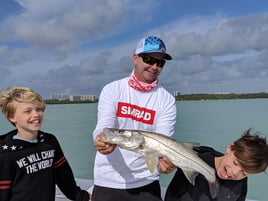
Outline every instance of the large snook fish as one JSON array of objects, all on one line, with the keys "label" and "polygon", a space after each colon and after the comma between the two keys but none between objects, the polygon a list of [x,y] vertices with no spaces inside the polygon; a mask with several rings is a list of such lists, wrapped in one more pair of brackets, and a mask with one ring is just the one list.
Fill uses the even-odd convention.
[{"label": "large snook fish", "polygon": [[104,131],[106,139],[101,140],[101,141],[119,145],[121,148],[140,153],[144,155],[145,161],[148,168],[152,174],[157,166],[159,157],[164,157],[170,160],[177,167],[181,168],[189,182],[193,185],[195,184],[195,177],[200,173],[208,180],[210,191],[212,198],[216,197],[219,189],[215,174],[215,170],[202,160],[193,150],[193,146],[197,146],[197,143],[187,143],[179,142],[174,139],[169,137],[162,134],[145,131],[137,130],[126,130],[110,128],[105,128]]}]

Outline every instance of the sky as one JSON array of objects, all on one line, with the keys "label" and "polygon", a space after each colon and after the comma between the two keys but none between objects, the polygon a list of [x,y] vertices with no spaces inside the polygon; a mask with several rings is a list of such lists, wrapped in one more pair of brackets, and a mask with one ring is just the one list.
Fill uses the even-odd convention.
[{"label": "sky", "polygon": [[249,93],[268,92],[268,0],[219,0],[149,0],[143,1],[129,0],[0,0],[0,88],[5,90],[10,87],[19,86],[31,87],[45,98],[49,99],[51,94],[84,95],[94,95],[98,96],[104,85],[112,81],[128,76],[133,68],[132,57],[137,43],[143,38],[150,35],[158,36],[166,43],[167,53],[173,56],[173,61],[167,61],[159,78],[159,83],[171,93],[178,92],[182,94],[203,93]]}]

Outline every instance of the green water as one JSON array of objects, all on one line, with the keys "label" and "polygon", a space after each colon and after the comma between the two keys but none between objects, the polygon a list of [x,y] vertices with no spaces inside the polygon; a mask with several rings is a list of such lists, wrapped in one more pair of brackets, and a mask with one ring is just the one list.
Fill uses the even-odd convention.
[{"label": "green water", "polygon": [[[240,99],[238,100],[218,100],[177,102],[178,116],[177,118],[175,138],[180,141],[184,141],[198,142],[202,145],[211,146],[220,151],[225,152],[226,146],[241,136],[242,133],[248,128],[254,128],[254,130],[262,132],[264,136],[268,136],[268,99]],[[56,135],[73,169],[74,173],[77,178],[93,179],[93,165],[95,153],[91,135],[96,123],[97,109],[97,103],[90,103],[88,104],[47,105],[42,130],[52,133]],[[264,173],[249,176],[249,183],[248,198],[253,200],[266,201],[268,196],[266,192],[268,184],[268,176]],[[4,133],[14,128],[0,115],[0,133]],[[161,175],[161,186],[167,186],[173,175]]]}]

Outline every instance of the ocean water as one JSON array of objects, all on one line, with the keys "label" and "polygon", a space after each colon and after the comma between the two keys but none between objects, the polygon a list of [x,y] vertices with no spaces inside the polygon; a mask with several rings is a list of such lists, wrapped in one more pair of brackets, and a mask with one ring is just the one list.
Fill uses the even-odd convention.
[{"label": "ocean water", "polygon": [[[262,135],[268,137],[268,99],[240,99],[236,100],[212,100],[190,101],[177,101],[177,106],[178,114],[174,138],[183,142],[198,142],[202,145],[211,146],[220,151],[225,152],[226,147],[235,140],[240,137],[246,129],[251,128],[262,133]],[[74,172],[75,177],[80,178],[89,179],[93,179],[93,167],[95,152],[92,139],[92,132],[96,126],[97,108],[97,103],[90,103],[88,104],[71,104],[47,105],[42,130],[52,133],[57,137],[70,164]],[[267,187],[268,185],[268,175],[264,173],[249,175],[249,182],[248,199],[263,201],[268,201]],[[9,122],[0,114],[0,134],[5,133],[13,128]],[[161,186],[167,186],[171,179],[173,174],[161,175]]]}]

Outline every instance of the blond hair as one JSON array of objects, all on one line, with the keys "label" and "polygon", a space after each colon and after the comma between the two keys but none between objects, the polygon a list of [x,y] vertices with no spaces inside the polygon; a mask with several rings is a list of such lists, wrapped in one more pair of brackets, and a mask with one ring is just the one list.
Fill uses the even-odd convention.
[{"label": "blond hair", "polygon": [[[44,111],[46,106],[44,101],[40,95],[32,90],[32,89],[25,87],[12,87],[14,88],[10,88],[6,91],[0,91],[0,107],[2,108],[2,112],[7,119],[9,120],[10,117],[13,117],[16,111],[16,107],[14,103],[16,102],[25,103],[29,103],[40,106],[43,110]],[[15,126],[14,123],[11,124]]]}]

